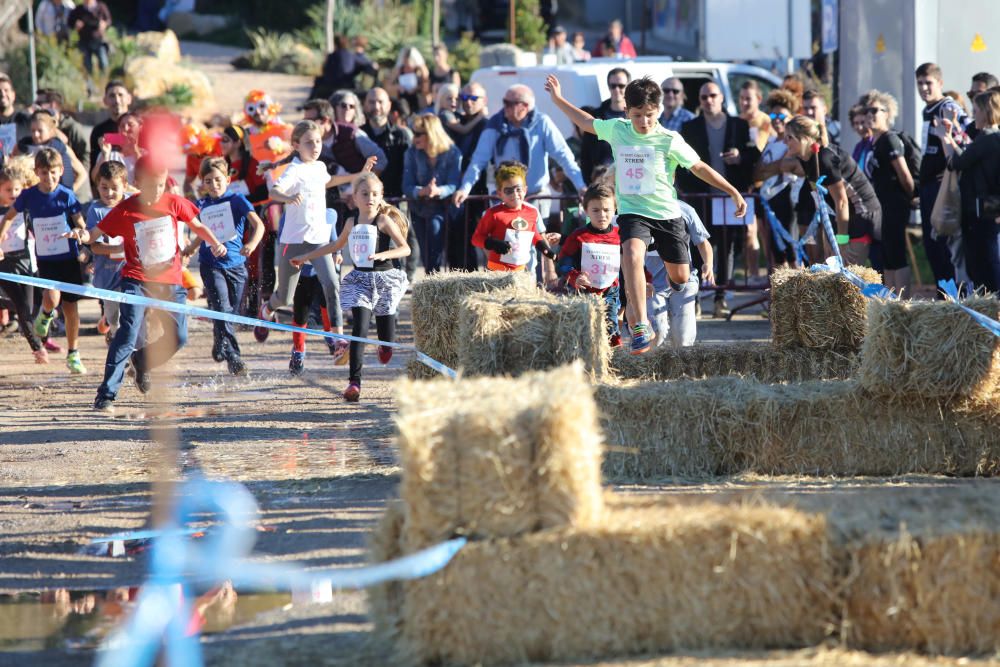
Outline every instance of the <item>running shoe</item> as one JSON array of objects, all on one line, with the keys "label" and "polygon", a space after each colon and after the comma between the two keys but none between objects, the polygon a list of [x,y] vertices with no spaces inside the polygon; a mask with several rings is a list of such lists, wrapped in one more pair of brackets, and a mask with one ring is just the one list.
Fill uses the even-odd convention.
[{"label": "running shoe", "polygon": [[138,369],[134,362],[130,361],[126,374],[132,378],[138,390],[143,394],[147,394],[151,388],[151,378],[148,371]]},{"label": "running shoe", "polygon": [[212,357],[215,362],[220,363],[226,360],[224,346],[224,339],[218,338],[213,342],[212,353]]},{"label": "running shoe", "polygon": [[102,315],[97,324],[97,330],[99,334],[107,334],[110,330],[110,325],[107,320],[106,317]]},{"label": "running shoe", "polygon": [[622,346],[622,343],[620,334],[613,334],[610,338],[610,346],[613,348],[618,348]]},{"label": "running shoe", "polygon": [[292,375],[296,376],[301,375],[304,371],[304,366],[305,352],[293,351],[291,354],[291,358],[289,364],[289,370]]},{"label": "running shoe", "polygon": [[337,352],[337,343],[339,339],[334,338],[330,337],[325,337],[324,340],[328,347],[330,354],[336,356]]},{"label": "running shoe", "polygon": [[351,402],[358,402],[360,398],[361,389],[359,384],[354,383],[350,383],[344,392],[343,396],[346,401]]},{"label": "running shoe", "polygon": [[63,348],[59,345],[48,338],[46,338],[42,341],[43,343],[43,347],[48,351],[54,353],[59,353],[63,352]]},{"label": "running shoe", "polygon": [[98,412],[113,413],[114,409],[114,400],[109,398],[102,397],[98,397],[95,401],[93,409]]},{"label": "running shoe", "polygon": [[87,373],[87,369],[83,364],[80,357],[79,351],[69,352],[66,358],[66,364],[71,373],[75,375],[83,375]]},{"label": "running shoe", "polygon": [[38,350],[33,351],[34,358],[36,364],[45,364],[49,363],[49,359],[47,351],[43,347]]},{"label": "running shoe", "polygon": [[104,338],[107,346],[111,346],[110,345],[114,338],[115,333],[113,330],[109,330],[104,334]]},{"label": "running shoe", "polygon": [[43,338],[48,336],[50,327],[55,315],[55,311],[46,315],[43,309],[40,309],[38,314],[35,319],[33,325],[35,334],[39,337]]},{"label": "running shoe", "polygon": [[392,347],[380,345],[377,349],[377,354],[379,362],[383,365],[387,365],[391,359],[393,355],[393,349]]},{"label": "running shoe", "polygon": [[716,298],[714,302],[713,318],[718,319],[723,319],[731,316],[731,311],[725,299],[723,298]]},{"label": "running shoe", "polygon": [[336,339],[336,349],[333,353],[334,360],[334,364],[338,366],[342,366],[348,363],[349,359],[349,342],[342,339]]},{"label": "running shoe", "polygon": [[[269,308],[266,301],[261,304],[258,314],[258,319],[271,322],[277,321],[276,316]],[[259,326],[255,326],[253,330],[253,334],[256,340],[262,343],[267,340],[270,332],[270,328]]]},{"label": "running shoe", "polygon": [[233,356],[227,359],[227,364],[229,373],[235,376],[244,376],[249,373],[245,364],[239,356]]},{"label": "running shoe", "polygon": [[632,329],[631,354],[636,355],[645,353],[651,349],[654,336],[654,334],[649,324],[645,323],[641,323],[634,326]]}]

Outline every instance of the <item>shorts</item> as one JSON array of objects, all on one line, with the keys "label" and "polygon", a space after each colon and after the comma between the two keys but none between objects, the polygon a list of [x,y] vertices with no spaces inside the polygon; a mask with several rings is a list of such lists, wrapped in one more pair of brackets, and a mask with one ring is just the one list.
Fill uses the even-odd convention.
[{"label": "shorts", "polygon": [[341,283],[341,303],[344,310],[350,310],[356,307],[365,308],[372,311],[376,316],[395,315],[408,286],[408,281],[403,270],[393,268],[385,271],[365,271],[353,270],[344,277]]},{"label": "shorts", "polygon": [[[38,274],[40,278],[76,285],[83,285],[82,266],[76,258],[56,260],[38,260]],[[62,292],[62,301],[69,302],[76,302],[84,298],[76,294]]]},{"label": "shorts", "polygon": [[682,217],[668,220],[660,220],[634,214],[623,214],[618,216],[619,235],[623,245],[625,241],[634,238],[642,240],[648,248],[651,242],[655,242],[658,255],[665,263],[689,265],[691,260],[690,251],[690,237]]}]

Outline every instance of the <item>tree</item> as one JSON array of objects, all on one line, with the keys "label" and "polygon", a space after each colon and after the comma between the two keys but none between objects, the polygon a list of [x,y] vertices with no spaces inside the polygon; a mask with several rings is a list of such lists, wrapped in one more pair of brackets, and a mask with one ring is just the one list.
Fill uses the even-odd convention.
[{"label": "tree", "polygon": [[541,15],[539,0],[513,0],[515,4],[515,17],[516,21],[515,44],[523,50],[531,52],[539,52],[545,47],[547,40],[545,22]]}]

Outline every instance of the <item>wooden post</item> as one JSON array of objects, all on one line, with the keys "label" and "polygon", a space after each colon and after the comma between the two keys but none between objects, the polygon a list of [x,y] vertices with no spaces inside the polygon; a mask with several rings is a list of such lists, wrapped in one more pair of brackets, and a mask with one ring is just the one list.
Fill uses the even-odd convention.
[{"label": "wooden post", "polygon": [[509,0],[509,21],[510,43],[516,45],[516,0]]},{"label": "wooden post", "polygon": [[327,0],[326,5],[325,27],[326,47],[326,51],[328,54],[333,52],[335,48],[335,42],[334,21],[336,0]]},{"label": "wooden post", "polygon": [[439,28],[440,20],[440,0],[432,0],[432,44],[437,45],[440,41],[440,32]]}]

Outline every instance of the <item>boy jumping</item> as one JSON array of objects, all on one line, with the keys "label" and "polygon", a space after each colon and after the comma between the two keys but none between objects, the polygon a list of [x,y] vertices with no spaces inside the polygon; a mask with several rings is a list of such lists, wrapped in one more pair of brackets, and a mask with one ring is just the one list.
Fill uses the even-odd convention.
[{"label": "boy jumping", "polygon": [[652,348],[653,334],[646,312],[644,261],[648,245],[655,240],[658,255],[664,261],[671,289],[682,293],[690,275],[690,240],[679,208],[674,182],[674,172],[678,165],[688,169],[700,179],[729,195],[736,206],[736,216],[743,217],[747,206],[741,194],[717,172],[699,158],[696,152],[675,132],[663,128],[658,121],[661,114],[662,91],[660,86],[647,77],[631,81],[625,89],[626,119],[597,120],[562,97],[560,82],[555,76],[548,75],[545,86],[554,102],[581,131],[591,133],[610,144],[615,158],[619,232],[623,249],[623,274],[627,299],[634,309],[636,321],[632,323],[631,354],[642,354]]}]

